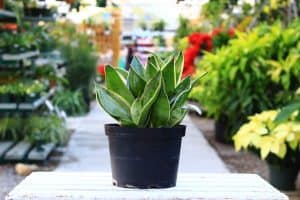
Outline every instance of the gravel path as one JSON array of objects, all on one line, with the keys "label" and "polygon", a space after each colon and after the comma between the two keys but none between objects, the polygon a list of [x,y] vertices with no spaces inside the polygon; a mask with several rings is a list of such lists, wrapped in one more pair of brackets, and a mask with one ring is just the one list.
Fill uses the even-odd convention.
[{"label": "gravel path", "polygon": [[0,200],[4,200],[5,195],[19,183],[24,177],[17,175],[14,170],[14,165],[1,165],[0,168]]}]

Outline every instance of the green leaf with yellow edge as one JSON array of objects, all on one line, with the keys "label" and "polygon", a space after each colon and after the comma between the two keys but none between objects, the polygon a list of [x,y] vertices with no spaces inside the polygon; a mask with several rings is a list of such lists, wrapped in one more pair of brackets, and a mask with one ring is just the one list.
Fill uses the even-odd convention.
[{"label": "green leaf with yellow edge", "polygon": [[156,77],[155,75],[150,81],[149,80],[145,86],[144,91],[141,98],[142,98],[142,103],[144,106],[148,104],[150,104],[152,105],[156,99],[156,98],[158,95],[161,88],[162,80],[162,78],[161,73],[157,73]]},{"label": "green leaf with yellow edge", "polygon": [[165,67],[163,68],[162,73],[165,85],[166,92],[169,97],[171,96],[176,86],[176,75],[174,59],[173,57],[171,60],[166,63],[165,62]]},{"label": "green leaf with yellow edge", "polygon": [[168,124],[169,127],[173,127],[180,124],[181,122],[184,118],[187,112],[185,109],[181,108],[177,108],[177,109],[172,110],[170,116],[170,118]]},{"label": "green leaf with yellow edge", "polygon": [[139,97],[143,93],[146,82],[132,69],[130,69],[129,72],[128,79],[128,83],[127,83],[130,90],[135,97]]},{"label": "green leaf with yellow edge", "polygon": [[192,80],[191,82],[191,77],[189,76],[185,78],[177,85],[176,89],[175,87],[174,97],[176,97],[177,96],[184,91],[190,88],[191,86]]},{"label": "green leaf with yellow edge", "polygon": [[175,63],[176,77],[176,81],[177,83],[180,82],[182,73],[183,72],[184,62],[184,57],[182,52],[179,52],[176,57],[175,59]]},{"label": "green leaf with yellow edge", "polygon": [[134,98],[134,97],[131,92],[127,87],[122,79],[116,70],[111,66],[107,66],[106,69],[106,77],[105,82],[106,80],[106,86],[108,90],[110,90],[115,93],[118,94],[130,104],[133,102]]},{"label": "green leaf with yellow edge", "polygon": [[107,89],[102,86],[96,86],[96,97],[97,101],[105,111],[113,117],[119,120],[131,121],[131,118],[129,114],[130,112],[130,106],[125,99],[124,99],[119,95]]},{"label": "green leaf with yellow edge", "polygon": [[162,82],[160,73],[157,74],[157,75],[146,84],[145,89],[143,95],[139,98],[135,100],[130,109],[132,118],[135,124],[139,127],[146,127],[148,120],[150,116],[150,112],[149,112],[152,106],[155,102],[156,101],[160,91],[161,87],[161,82]]},{"label": "green leaf with yellow edge", "polygon": [[115,68],[115,69],[122,77],[123,78],[126,80],[128,77],[128,71],[125,70],[120,68]]},{"label": "green leaf with yellow edge", "polygon": [[132,70],[134,70],[139,77],[144,80],[145,80],[144,74],[145,72],[144,73],[144,68],[140,60],[135,56],[134,56],[132,60],[130,65]]},{"label": "green leaf with yellow edge", "polygon": [[146,80],[150,80],[157,74],[159,70],[156,66],[157,64],[154,56],[151,56],[148,58],[147,65],[145,73],[145,76]]},{"label": "green leaf with yellow edge", "polygon": [[185,103],[192,88],[189,88],[185,90],[180,93],[175,99],[173,104],[172,105],[172,110],[174,110],[174,109],[183,107],[183,106]]},{"label": "green leaf with yellow edge", "polygon": [[140,98],[139,98],[135,100],[131,106],[130,113],[131,113],[131,117],[135,125],[139,126],[137,127],[142,127],[146,120],[144,116],[143,118],[142,115],[143,107],[142,102]]},{"label": "green leaf with yellow edge", "polygon": [[162,88],[158,97],[156,101],[153,106],[153,108],[151,114],[151,122],[150,122],[152,127],[162,127],[166,125],[170,117],[170,105],[167,94],[166,93],[163,87]]}]

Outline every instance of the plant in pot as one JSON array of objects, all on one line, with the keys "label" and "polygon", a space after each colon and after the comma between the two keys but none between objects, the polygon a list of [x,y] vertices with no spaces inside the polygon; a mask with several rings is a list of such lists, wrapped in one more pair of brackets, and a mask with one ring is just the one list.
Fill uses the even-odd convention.
[{"label": "plant in pot", "polygon": [[24,91],[25,97],[25,102],[32,103],[41,97],[42,93],[45,92],[46,88],[46,86],[44,84],[37,80],[35,80],[35,81],[25,85]]},{"label": "plant in pot", "polygon": [[275,119],[279,112],[275,110],[269,110],[249,117],[249,122],[245,124],[241,127],[233,138],[237,152],[242,149],[249,149],[260,154],[261,159],[266,160],[269,168],[270,182],[271,184],[281,190],[295,190],[295,182],[299,169],[299,162],[300,122],[295,119],[296,115],[290,116],[288,120],[281,122]]},{"label": "plant in pot", "polygon": [[105,132],[108,137],[109,143],[113,182],[115,186],[130,188],[164,188],[176,186],[177,171],[182,137],[185,135],[185,126],[180,124],[187,112],[188,106],[185,106],[185,102],[193,86],[197,79],[192,81],[191,77],[181,78],[183,67],[183,56],[181,52],[170,56],[166,59],[162,59],[156,55],[153,55],[148,58],[146,66],[143,66],[139,60],[135,57],[133,58],[129,72],[108,66],[106,68],[106,75],[105,86],[99,85],[96,86],[96,94],[97,100],[100,105],[105,111],[119,122],[119,124],[105,124]]},{"label": "plant in pot", "polygon": [[65,143],[67,139],[68,135],[66,134],[68,133],[66,127],[64,120],[55,115],[51,114],[53,115],[46,116],[42,116],[34,115],[25,120],[24,136],[24,140],[28,142],[37,146],[38,146],[38,150],[43,151],[43,145],[48,143],[61,144]]},{"label": "plant in pot", "polygon": [[10,101],[10,96],[8,92],[8,89],[6,85],[2,85],[1,87],[0,85],[0,103],[6,103]]}]

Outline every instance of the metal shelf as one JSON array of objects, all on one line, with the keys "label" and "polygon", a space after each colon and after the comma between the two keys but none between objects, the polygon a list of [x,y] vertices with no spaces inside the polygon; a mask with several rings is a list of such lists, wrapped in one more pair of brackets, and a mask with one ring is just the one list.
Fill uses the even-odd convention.
[{"label": "metal shelf", "polygon": [[43,104],[45,103],[47,99],[48,99],[54,94],[56,89],[54,88],[52,88],[47,94],[41,97],[37,100],[32,103],[0,103],[0,110],[8,110],[6,111],[13,110],[19,110],[27,111],[34,110],[38,108]]},{"label": "metal shelf", "polygon": [[41,53],[37,50],[35,51],[30,51],[22,53],[14,54],[12,54],[6,53],[1,56],[1,59],[4,61],[19,61],[31,58],[39,55]]}]

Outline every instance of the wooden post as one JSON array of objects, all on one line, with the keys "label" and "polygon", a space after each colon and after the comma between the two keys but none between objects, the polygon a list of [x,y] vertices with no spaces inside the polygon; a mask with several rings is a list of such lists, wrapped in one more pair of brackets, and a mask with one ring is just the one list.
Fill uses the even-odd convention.
[{"label": "wooden post", "polygon": [[0,0],[0,9],[4,9],[4,0]]},{"label": "wooden post", "polygon": [[112,44],[113,56],[112,63],[114,66],[118,66],[118,62],[120,53],[121,43],[120,45],[121,29],[121,11],[120,10],[116,10],[112,11],[114,22],[112,26]]}]

